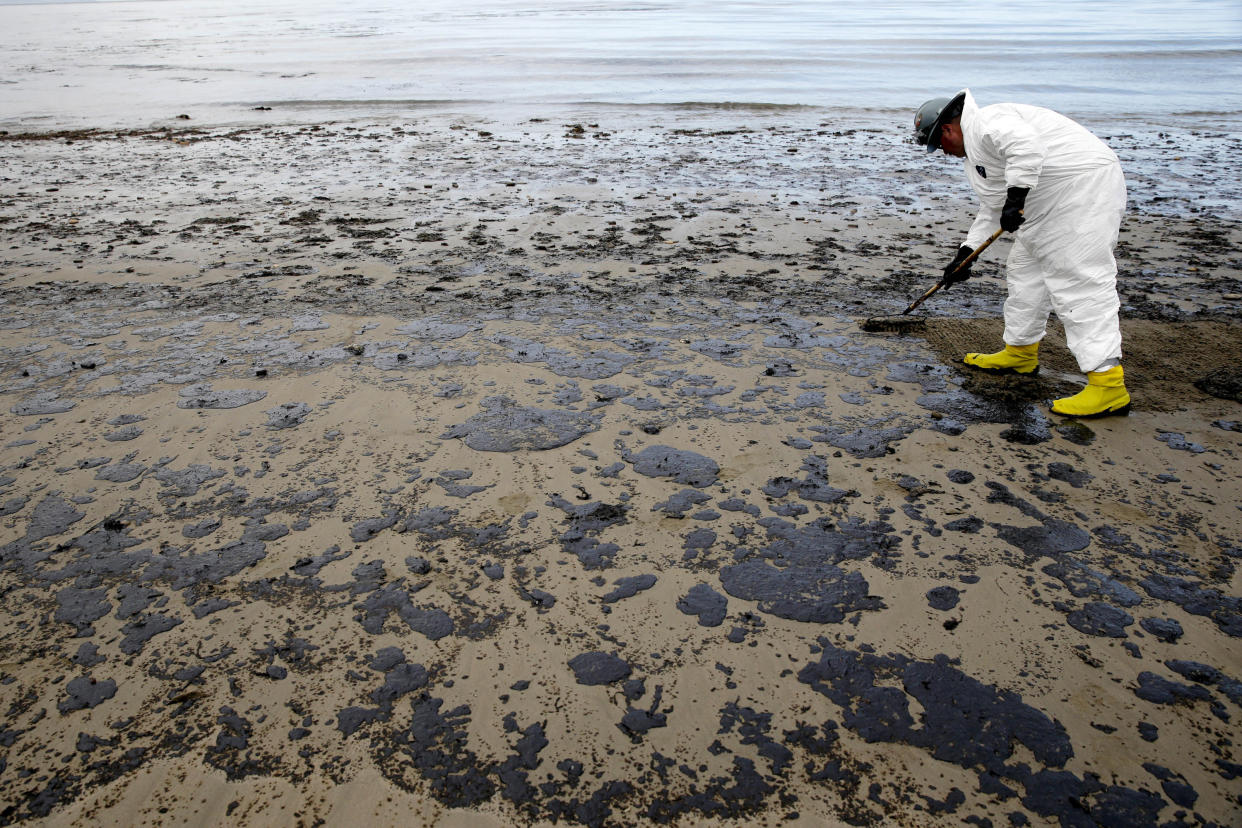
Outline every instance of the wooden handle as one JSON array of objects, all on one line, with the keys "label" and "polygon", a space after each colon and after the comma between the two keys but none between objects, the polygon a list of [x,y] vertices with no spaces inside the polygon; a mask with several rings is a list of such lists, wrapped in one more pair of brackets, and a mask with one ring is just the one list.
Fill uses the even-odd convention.
[{"label": "wooden handle", "polygon": [[908,315],[923,302],[946,284],[948,277],[954,275],[971,264],[985,249],[1001,236],[1004,231],[1003,228],[998,228],[990,237],[968,256],[960,262],[954,270],[935,284],[903,311],[902,315]]},{"label": "wooden handle", "polygon": [[952,271],[950,275],[954,275],[962,269],[967,267],[992,243],[1004,233],[1003,228],[998,228],[990,237],[968,256]]}]

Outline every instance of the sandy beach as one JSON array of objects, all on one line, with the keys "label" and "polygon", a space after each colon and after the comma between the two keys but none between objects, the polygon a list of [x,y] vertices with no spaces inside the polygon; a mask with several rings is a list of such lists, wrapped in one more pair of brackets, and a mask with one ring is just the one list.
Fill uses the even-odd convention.
[{"label": "sandy beach", "polygon": [[925,325],[909,334],[864,333],[860,320],[899,311],[937,279],[973,217],[972,195],[956,166],[905,143],[904,123],[824,118],[803,109],[619,109],[487,117],[434,113],[402,119],[261,126],[0,135],[0,404],[0,825],[390,825],[1229,826],[1242,822],[1242,517],[1241,244],[1237,133],[1156,142],[1137,132],[1107,136],[1126,166],[1132,201],[1117,250],[1131,416],[1080,422],[1051,415],[1044,403],[1083,382],[1054,323],[1038,378],[981,377],[959,364],[961,352],[1000,347],[1004,238],[982,257],[977,278],[928,300]]}]

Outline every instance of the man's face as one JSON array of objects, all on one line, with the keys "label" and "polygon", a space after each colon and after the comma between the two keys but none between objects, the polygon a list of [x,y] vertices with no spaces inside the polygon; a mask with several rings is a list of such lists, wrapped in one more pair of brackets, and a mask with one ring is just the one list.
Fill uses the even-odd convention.
[{"label": "man's face", "polygon": [[964,146],[964,141],[959,121],[955,120],[941,126],[940,141],[941,147],[945,154],[960,158],[966,157]]}]

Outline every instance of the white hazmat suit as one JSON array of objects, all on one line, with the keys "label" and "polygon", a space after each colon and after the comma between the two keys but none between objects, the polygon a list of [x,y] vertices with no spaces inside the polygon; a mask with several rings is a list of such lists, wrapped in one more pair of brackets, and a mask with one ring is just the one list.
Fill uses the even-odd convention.
[{"label": "white hazmat suit", "polygon": [[1007,265],[1008,297],[1004,306],[1004,342],[1017,347],[1039,342],[1044,337],[1049,311],[1055,312],[1065,328],[1067,344],[1083,372],[1099,371],[1119,363],[1122,355],[1114,248],[1128,196],[1118,157],[1106,144],[1076,122],[1049,109],[1005,102],[980,108],[965,89],[961,122],[967,178],[980,199],[981,208],[964,243],[976,249],[996,230],[1009,187],[1029,188],[1024,208],[1025,221],[1017,231]]}]

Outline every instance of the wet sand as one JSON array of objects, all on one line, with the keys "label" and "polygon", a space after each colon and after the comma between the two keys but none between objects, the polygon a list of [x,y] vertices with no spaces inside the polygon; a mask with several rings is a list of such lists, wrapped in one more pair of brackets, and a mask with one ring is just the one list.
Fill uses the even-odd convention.
[{"label": "wet sand", "polygon": [[932,282],[970,223],[971,196],[956,170],[917,153],[895,130],[782,113],[651,112],[502,120],[442,115],[397,122],[0,137],[8,161],[0,185],[0,368],[5,412],[0,453],[0,710],[0,824],[813,825],[1234,825],[1242,818],[1242,620],[1238,373],[1242,279],[1235,174],[1200,200],[1193,179],[1215,176],[1236,136],[1197,136],[1200,155],[1125,135],[1112,142],[1130,166],[1132,207],[1118,249],[1132,415],[1082,423],[1050,415],[1043,403],[1082,382],[1054,324],[1038,379],[980,377],[955,363],[961,351],[999,346],[1002,239],[967,284],[930,299],[920,335],[864,334],[860,319],[900,310]]}]

